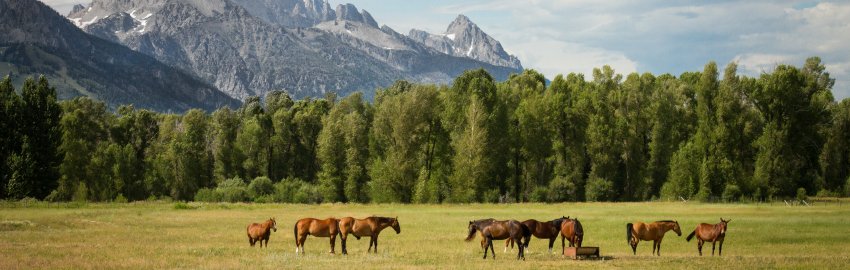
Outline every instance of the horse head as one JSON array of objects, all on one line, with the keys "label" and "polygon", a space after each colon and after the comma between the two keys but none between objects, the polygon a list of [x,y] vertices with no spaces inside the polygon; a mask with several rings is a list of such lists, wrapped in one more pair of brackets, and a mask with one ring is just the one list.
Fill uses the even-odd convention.
[{"label": "horse head", "polygon": [[682,235],[680,227],[678,222],[677,221],[673,221],[673,229],[677,234],[677,236],[681,236]]},{"label": "horse head", "polygon": [[400,227],[400,225],[398,221],[397,217],[393,218],[390,219],[392,220],[390,226],[395,230],[397,234],[399,234],[401,230]]},{"label": "horse head", "polygon": [[724,235],[725,235],[727,229],[728,223],[732,220],[725,220],[721,218],[720,217],[721,223],[719,223],[720,227],[720,233]]},{"label": "horse head", "polygon": [[270,218],[270,222],[271,228],[275,233],[277,229],[276,226],[276,222],[275,218],[271,217],[273,218]]},{"label": "horse head", "polygon": [[468,230],[468,235],[465,241],[470,241],[475,238],[475,234],[477,231],[477,226],[473,221],[469,221]]}]

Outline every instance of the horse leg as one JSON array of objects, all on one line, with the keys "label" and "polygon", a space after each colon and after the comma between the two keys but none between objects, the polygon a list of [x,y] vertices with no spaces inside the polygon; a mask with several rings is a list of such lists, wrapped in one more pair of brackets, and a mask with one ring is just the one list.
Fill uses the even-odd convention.
[{"label": "horse leg", "polygon": [[486,240],[488,239],[488,237],[484,237],[486,238],[482,241],[485,241],[484,248],[484,255],[483,259],[487,260],[486,259],[489,246],[490,248],[491,242]]},{"label": "horse leg", "polygon": [[664,240],[664,238],[660,238],[662,239],[658,239],[658,250],[655,251],[655,254],[659,256],[661,256],[661,240]]},{"label": "horse leg", "polygon": [[376,235],[373,237],[374,241],[374,253],[376,254],[378,253],[377,249],[378,251],[378,236]]},{"label": "horse leg", "polygon": [[553,247],[554,243],[557,238],[558,237],[554,237],[549,239],[549,246],[548,244],[549,250],[550,255],[553,251]]},{"label": "horse leg", "polygon": [[722,240],[720,241],[719,242],[719,249],[718,256],[722,256],[722,252],[723,240]]},{"label": "horse leg", "polygon": [[562,234],[562,255],[564,254],[565,250],[565,238]]},{"label": "horse leg", "polygon": [[[520,260],[522,257],[524,260],[524,246],[522,244],[520,244],[518,248],[518,251],[517,260]],[[518,241],[521,243],[521,238]]]},{"label": "horse leg", "polygon": [[713,257],[715,252],[716,246],[716,241],[713,241],[712,244],[712,255]]},{"label": "horse leg", "polygon": [[508,246],[510,245],[512,251],[513,247],[513,240],[512,238],[508,238],[510,239],[506,240],[504,250],[503,252],[506,253],[508,250]]},{"label": "horse leg", "polygon": [[658,243],[657,240],[653,240],[652,251],[651,255],[655,255],[656,249]]},{"label": "horse leg", "polygon": [[[490,248],[492,255],[492,256],[495,261],[495,256],[494,245],[492,243],[492,237],[488,237],[488,244],[490,247]],[[485,252],[486,254],[486,249]]]},{"label": "horse leg", "polygon": [[702,239],[698,239],[698,247],[699,255],[702,256],[702,249],[704,242]]},{"label": "horse leg", "polygon": [[335,254],[335,244],[336,236],[335,234],[330,236],[330,254]]},{"label": "horse leg", "polygon": [[347,234],[341,234],[340,236],[342,253],[343,255],[347,255]]}]

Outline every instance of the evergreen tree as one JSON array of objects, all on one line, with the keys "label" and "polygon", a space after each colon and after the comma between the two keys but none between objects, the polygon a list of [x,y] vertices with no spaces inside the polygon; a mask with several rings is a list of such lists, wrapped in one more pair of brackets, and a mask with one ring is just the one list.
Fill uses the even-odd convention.
[{"label": "evergreen tree", "polygon": [[59,123],[62,112],[61,108],[57,101],[55,88],[50,86],[43,75],[37,82],[31,78],[27,79],[22,87],[21,125],[21,133],[22,142],[21,153],[13,157],[12,166],[14,171],[9,179],[8,186],[9,197],[16,198],[31,197],[43,199],[56,188],[60,176],[58,168],[62,158],[59,148],[61,141],[61,128]]},{"label": "evergreen tree", "polygon": [[10,159],[15,153],[19,153],[21,146],[20,128],[19,124],[21,115],[18,113],[21,108],[22,101],[15,91],[9,76],[6,76],[0,83],[0,199],[5,199],[7,196],[7,187],[9,179],[13,173],[10,167]]}]

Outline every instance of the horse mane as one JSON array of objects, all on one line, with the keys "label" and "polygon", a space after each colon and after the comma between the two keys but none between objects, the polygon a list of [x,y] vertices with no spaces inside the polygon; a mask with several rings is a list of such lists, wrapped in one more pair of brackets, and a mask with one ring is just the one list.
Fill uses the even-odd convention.
[{"label": "horse mane", "polygon": [[672,220],[659,220],[661,221],[657,221],[655,222],[666,223],[677,223],[676,221]]},{"label": "horse mane", "polygon": [[575,234],[578,235],[583,235],[583,227],[578,219],[571,219],[574,221],[573,225]]}]

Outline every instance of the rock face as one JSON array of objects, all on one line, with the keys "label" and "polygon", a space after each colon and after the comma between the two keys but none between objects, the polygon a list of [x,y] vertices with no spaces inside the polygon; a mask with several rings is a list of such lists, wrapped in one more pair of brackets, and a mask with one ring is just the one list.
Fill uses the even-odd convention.
[{"label": "rock face", "polygon": [[337,13],[331,7],[327,1],[313,0],[233,0],[234,3],[243,7],[250,13],[268,23],[280,25],[286,27],[299,27],[306,28],[325,21],[330,21],[336,19]]},{"label": "rock face", "polygon": [[522,69],[520,61],[514,56],[507,53],[499,42],[488,35],[483,31],[467,17],[463,15],[459,15],[448,27],[445,33],[439,34],[431,34],[420,30],[412,29],[409,34],[411,38],[441,52],[460,57],[467,57],[495,65]]},{"label": "rock face", "polygon": [[503,79],[522,68],[518,60],[498,62],[497,53],[487,53],[496,46],[510,60],[500,45],[470,22],[465,24],[470,30],[464,33],[464,39],[480,40],[482,44],[472,44],[473,53],[464,54],[453,52],[467,48],[451,43],[451,50],[441,51],[425,43],[399,33],[386,26],[380,27],[371,14],[350,4],[340,5],[333,10],[326,1],[309,0],[95,0],[86,9],[76,9],[67,17],[83,30],[153,57],[160,61],[191,73],[237,99],[264,95],[271,90],[286,90],[297,98],[322,95],[329,92],[345,95],[354,91],[363,91],[368,98],[376,88],[388,86],[395,80],[404,79],[419,82],[447,83],[466,69],[485,68],[496,78]]},{"label": "rock face", "polygon": [[[57,89],[60,99],[86,95],[103,101],[113,108],[123,104],[133,104],[137,107],[149,108],[160,111],[182,111],[192,108],[214,109],[223,106],[238,106],[238,101],[219,91],[215,87],[177,69],[161,63],[155,59],[122,46],[85,33],[55,11],[40,2],[31,0],[0,0],[0,74],[9,75],[18,83],[28,76],[45,75]],[[123,15],[118,14],[105,19],[115,28],[92,28],[102,32],[136,28],[134,22]],[[73,8],[76,13],[84,12],[79,8]]]}]

